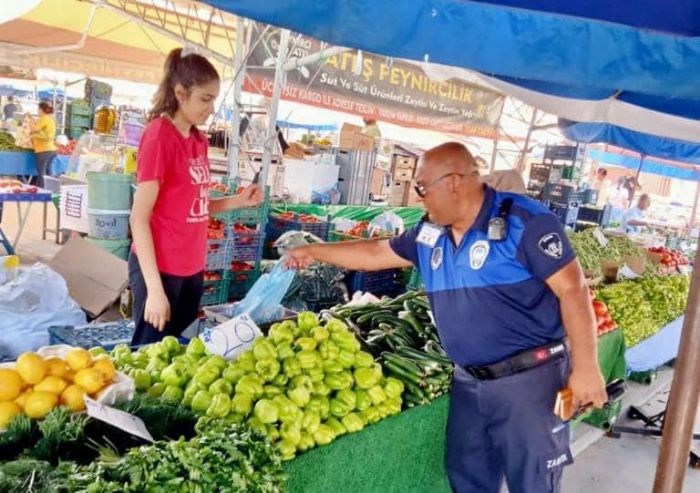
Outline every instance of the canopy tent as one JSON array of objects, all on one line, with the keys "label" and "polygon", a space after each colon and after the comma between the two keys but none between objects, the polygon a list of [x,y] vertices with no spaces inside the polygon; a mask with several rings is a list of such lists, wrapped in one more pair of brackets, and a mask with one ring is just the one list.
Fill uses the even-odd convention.
[{"label": "canopy tent", "polygon": [[42,0],[38,5],[18,18],[0,24],[0,56],[7,64],[32,68],[49,68],[65,72],[84,73],[94,76],[130,80],[136,82],[159,83],[165,57],[171,49],[187,44],[213,59],[221,69],[231,68],[234,55],[236,38],[236,18],[202,3],[186,0]]},{"label": "canopy tent", "polygon": [[677,179],[700,182],[700,169],[692,165],[684,165],[680,163],[651,158],[635,153],[625,152],[621,150],[616,152],[593,148],[589,148],[586,152],[587,156],[594,160],[604,164],[619,166],[632,170]]}]

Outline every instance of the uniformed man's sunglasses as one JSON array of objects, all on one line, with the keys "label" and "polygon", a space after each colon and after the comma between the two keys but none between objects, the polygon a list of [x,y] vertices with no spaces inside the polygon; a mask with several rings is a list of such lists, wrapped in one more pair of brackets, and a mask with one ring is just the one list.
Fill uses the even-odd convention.
[{"label": "uniformed man's sunglasses", "polygon": [[424,198],[426,195],[428,189],[442,180],[448,177],[455,175],[462,177],[466,176],[465,174],[452,172],[453,173],[448,173],[439,177],[433,181],[425,185],[421,184],[417,184],[413,187],[415,191],[419,197]]}]

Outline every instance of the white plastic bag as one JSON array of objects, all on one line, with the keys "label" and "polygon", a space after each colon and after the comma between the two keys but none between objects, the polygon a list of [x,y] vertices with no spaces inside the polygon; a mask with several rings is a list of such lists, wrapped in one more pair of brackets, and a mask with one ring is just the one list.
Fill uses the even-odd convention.
[{"label": "white plastic bag", "polygon": [[405,227],[403,219],[395,213],[391,211],[386,211],[372,220],[369,225],[369,232],[379,231],[380,233],[399,234],[403,233]]},{"label": "white plastic bag", "polygon": [[26,351],[33,351],[48,344],[48,328],[52,326],[68,325],[73,326],[86,324],[86,316],[75,301],[70,298],[65,280],[57,273],[45,265],[38,263],[23,271],[12,281],[0,286],[0,353],[15,357]]}]

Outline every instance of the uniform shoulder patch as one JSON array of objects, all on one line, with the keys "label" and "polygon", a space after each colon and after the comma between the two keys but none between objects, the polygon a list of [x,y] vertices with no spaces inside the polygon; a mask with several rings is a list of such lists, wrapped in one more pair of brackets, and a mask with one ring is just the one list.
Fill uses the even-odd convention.
[{"label": "uniform shoulder patch", "polygon": [[443,251],[442,247],[435,247],[432,252],[431,259],[431,266],[432,270],[437,270],[442,265],[443,259]]},{"label": "uniform shoulder patch", "polygon": [[480,240],[471,245],[470,252],[470,267],[474,270],[478,270],[482,268],[486,260],[490,250],[490,245],[486,240]]},{"label": "uniform shoulder patch", "polygon": [[557,233],[548,233],[542,236],[538,242],[538,246],[543,253],[548,256],[554,259],[561,259],[563,255],[563,244],[560,235]]}]

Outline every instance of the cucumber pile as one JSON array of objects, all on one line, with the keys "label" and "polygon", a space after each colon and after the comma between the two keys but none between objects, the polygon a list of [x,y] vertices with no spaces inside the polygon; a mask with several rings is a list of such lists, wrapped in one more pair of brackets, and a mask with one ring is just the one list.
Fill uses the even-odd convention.
[{"label": "cucumber pile", "polygon": [[410,291],[396,298],[385,298],[380,303],[361,306],[341,307],[325,313],[326,316],[338,318],[354,330],[369,352],[379,359],[387,374],[402,381],[406,387],[403,395],[405,408],[427,403],[449,391],[454,367],[440,344],[438,335],[431,318],[428,300],[424,293],[416,291]]}]

